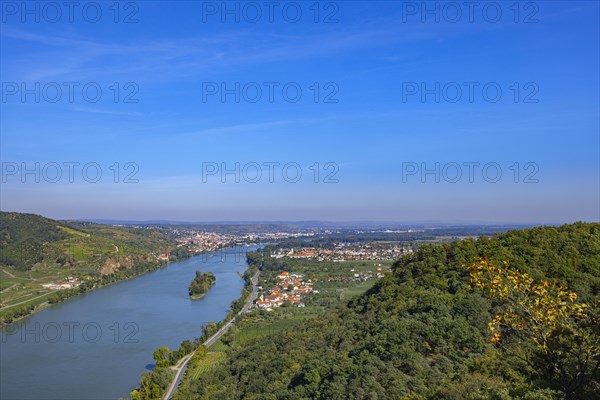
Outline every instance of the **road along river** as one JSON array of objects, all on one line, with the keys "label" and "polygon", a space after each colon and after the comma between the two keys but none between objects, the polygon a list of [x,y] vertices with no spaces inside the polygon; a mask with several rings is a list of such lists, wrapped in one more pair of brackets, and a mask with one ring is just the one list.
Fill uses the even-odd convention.
[{"label": "road along river", "polygon": [[[133,279],[95,290],[51,307],[0,330],[0,399],[28,399],[114,399],[127,396],[139,381],[140,375],[153,366],[152,351],[158,347],[166,345],[173,349],[178,347],[182,340],[198,337],[201,333],[201,326],[207,322],[223,320],[229,311],[231,302],[239,297],[244,284],[240,276],[247,267],[245,253],[257,247],[239,247],[201,255],[173,263],[162,269]],[[201,300],[189,300],[187,290],[196,270],[213,272],[217,278],[215,284]]]}]

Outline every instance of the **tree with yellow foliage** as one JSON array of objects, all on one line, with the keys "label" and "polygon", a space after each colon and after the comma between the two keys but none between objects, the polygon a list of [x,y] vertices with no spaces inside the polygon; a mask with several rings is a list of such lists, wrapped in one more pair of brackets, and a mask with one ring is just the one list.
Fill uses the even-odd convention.
[{"label": "tree with yellow foliage", "polygon": [[541,378],[563,392],[565,399],[578,398],[577,393],[585,385],[591,382],[599,372],[600,362],[600,319],[595,307],[577,301],[577,294],[571,291],[565,286],[544,280],[537,282],[529,275],[511,267],[505,262],[498,264],[482,258],[468,267],[471,287],[480,290],[489,298],[498,304],[498,312],[488,324],[491,335],[491,342],[524,360],[537,371]]}]

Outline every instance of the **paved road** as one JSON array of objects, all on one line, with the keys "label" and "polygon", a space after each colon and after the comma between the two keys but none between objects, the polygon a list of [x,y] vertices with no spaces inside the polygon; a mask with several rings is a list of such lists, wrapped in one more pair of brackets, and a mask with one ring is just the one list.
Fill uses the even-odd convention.
[{"label": "paved road", "polygon": [[[179,385],[191,358],[195,352],[193,352],[183,357],[173,369],[176,371],[175,377],[168,388],[163,398],[165,400],[169,400]],[[251,296],[242,310],[237,314],[238,316],[247,312],[250,308],[256,299],[258,290],[257,289],[257,284],[260,271],[256,271],[258,272],[253,276],[252,281],[253,290]],[[224,333],[235,323],[235,318],[233,318],[203,344],[207,348],[219,340]]]}]

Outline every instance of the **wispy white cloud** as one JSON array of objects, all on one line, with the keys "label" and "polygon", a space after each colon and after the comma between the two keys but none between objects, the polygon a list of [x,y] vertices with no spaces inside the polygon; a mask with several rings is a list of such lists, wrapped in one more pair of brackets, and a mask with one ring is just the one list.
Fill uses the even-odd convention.
[{"label": "wispy white cloud", "polygon": [[233,69],[254,64],[263,64],[335,55],[357,48],[394,41],[416,40],[420,35],[412,36],[405,32],[396,32],[380,28],[364,30],[341,29],[324,33],[307,35],[289,35],[240,30],[197,37],[187,37],[164,39],[150,39],[115,43],[88,39],[84,37],[34,33],[7,27],[1,31],[1,38],[45,45],[43,50],[13,57],[13,62],[4,64],[6,75],[17,75],[24,80],[61,79],[99,79],[120,76],[135,76],[137,80],[149,80],[155,82],[180,80],[229,68]]},{"label": "wispy white cloud", "polygon": [[101,114],[115,115],[132,116],[142,116],[143,114],[139,112],[131,112],[119,111],[104,109],[95,108],[79,107],[73,107],[72,109],[73,111],[90,113]]}]

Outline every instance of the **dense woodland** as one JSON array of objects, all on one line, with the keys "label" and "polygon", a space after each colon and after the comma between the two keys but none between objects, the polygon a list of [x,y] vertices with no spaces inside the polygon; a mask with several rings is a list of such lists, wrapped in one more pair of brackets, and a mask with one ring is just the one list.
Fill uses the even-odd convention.
[{"label": "dense woodland", "polygon": [[218,366],[194,379],[179,398],[226,399],[522,399],[598,399],[600,391],[600,320],[597,315],[600,286],[600,224],[577,223],[558,227],[543,227],[500,234],[491,238],[469,239],[446,244],[424,245],[416,252],[397,261],[392,271],[365,294],[340,307],[329,309],[300,328],[260,338],[238,350],[231,350]]}]

